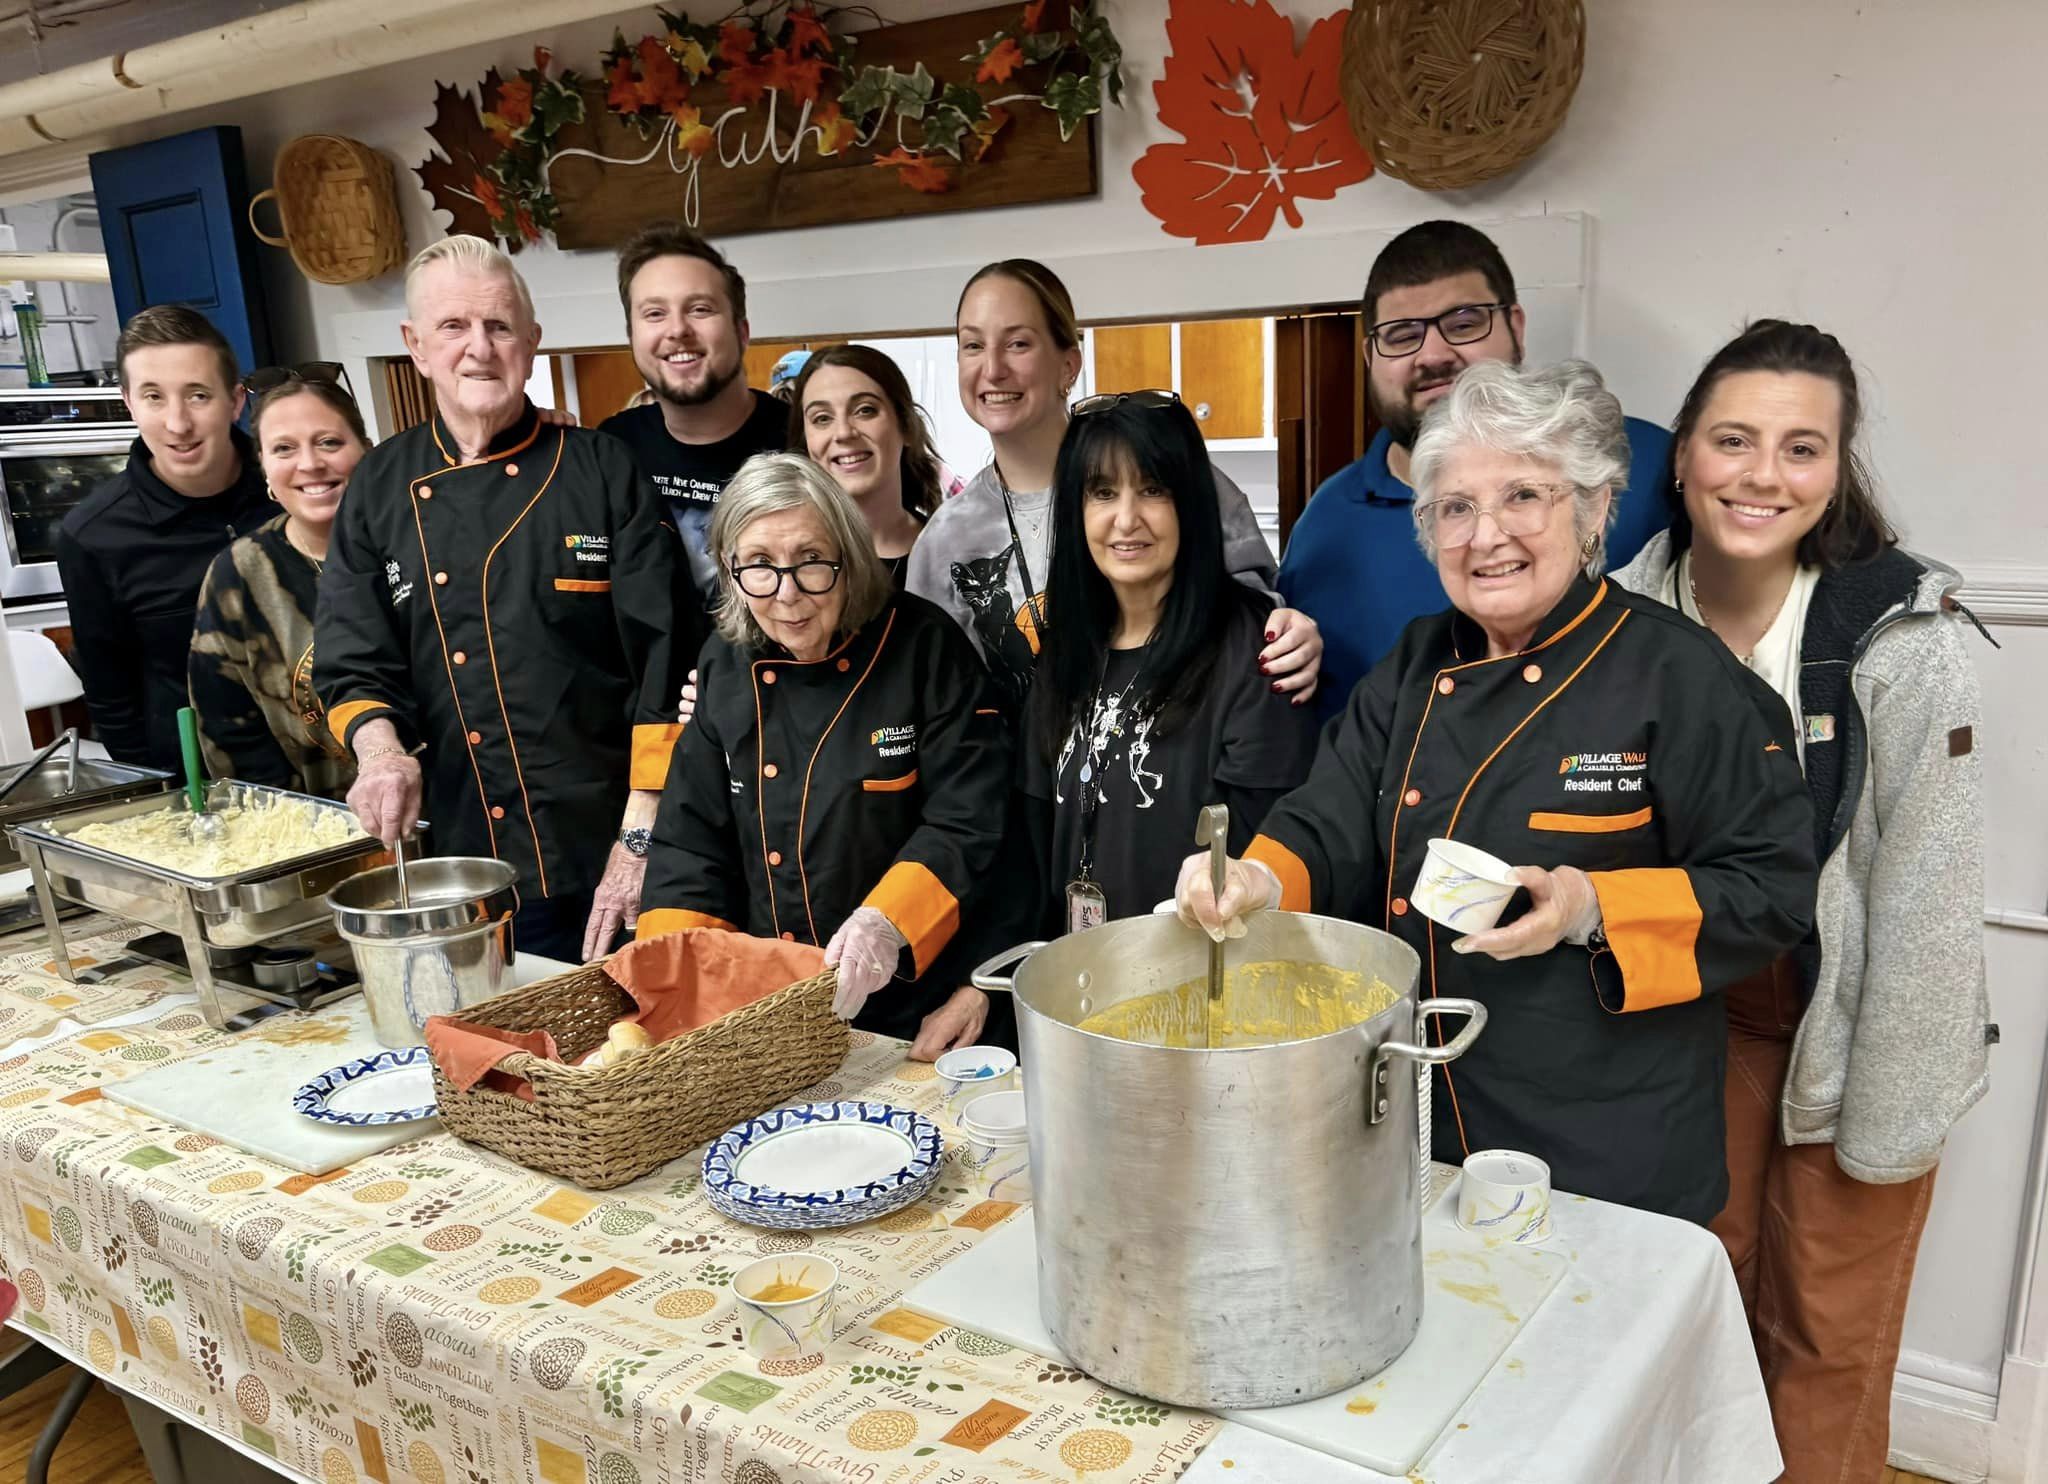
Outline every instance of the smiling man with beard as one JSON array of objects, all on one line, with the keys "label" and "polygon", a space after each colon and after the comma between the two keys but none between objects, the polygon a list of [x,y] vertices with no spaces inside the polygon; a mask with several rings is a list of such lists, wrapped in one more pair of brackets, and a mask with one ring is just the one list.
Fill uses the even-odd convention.
[{"label": "smiling man with beard", "polygon": [[[1380,428],[1363,456],[1332,476],[1316,491],[1290,535],[1277,580],[1283,601],[1317,620],[1326,644],[1318,706],[1325,719],[1342,709],[1354,685],[1389,651],[1411,620],[1443,610],[1447,602],[1436,568],[1420,554],[1415,538],[1408,460],[1424,415],[1466,367],[1486,361],[1522,363],[1525,319],[1511,272],[1494,242],[1465,223],[1430,220],[1399,234],[1376,257],[1362,298],[1368,407]],[[1615,490],[1606,547],[1610,568],[1624,565],[1668,519],[1663,490],[1668,478],[1671,435],[1656,425],[1631,417],[1624,420],[1631,454],[1628,483]]]},{"label": "smiling man with beard", "polygon": [[665,499],[686,551],[695,585],[708,602],[718,590],[707,542],[710,520],[721,492],[749,457],[787,449],[789,410],[784,402],[747,386],[743,362],[749,341],[744,279],[708,241],[676,222],[655,222],[640,230],[619,250],[618,281],[635,366],[655,396],[653,402],[615,414],[599,427],[628,444],[641,470]]}]

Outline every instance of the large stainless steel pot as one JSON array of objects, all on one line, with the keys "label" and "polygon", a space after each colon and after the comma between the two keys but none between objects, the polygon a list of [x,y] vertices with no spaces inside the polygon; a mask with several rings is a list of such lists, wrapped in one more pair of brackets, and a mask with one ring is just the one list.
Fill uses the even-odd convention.
[{"label": "large stainless steel pot", "polygon": [[[1413,949],[1387,933],[1330,918],[1264,911],[1228,946],[1231,965],[1277,960],[1330,965],[1378,977],[1398,996],[1389,1008],[1356,1026],[1279,1044],[1192,1050],[1137,1044],[1077,1029],[1080,1021],[1117,1003],[1206,978],[1208,938],[1167,915],[1119,920],[1049,943],[1026,944],[987,963],[972,978],[983,989],[1013,989],[1019,1010],[1043,1318],[1066,1360],[1113,1387],[1169,1403],[1206,1408],[1253,1408],[1302,1401],[1353,1385],[1389,1365],[1414,1338],[1422,1308],[1416,1075],[1409,1063],[1451,1061],[1471,1045],[1485,1022],[1485,1008],[1470,1000],[1414,1000],[1420,963]],[[1422,1017],[1448,1012],[1470,1017],[1448,1045],[1423,1046]],[[1022,958],[1011,979],[994,971]]]},{"label": "large stainless steel pot", "polygon": [[514,867],[494,858],[443,857],[414,860],[407,865],[409,905],[400,906],[396,867],[382,867],[348,879],[326,896],[340,936],[352,946],[375,1037],[386,1046],[419,1045],[427,1018],[483,1002],[511,986],[506,972],[513,958],[512,919],[518,907]]}]

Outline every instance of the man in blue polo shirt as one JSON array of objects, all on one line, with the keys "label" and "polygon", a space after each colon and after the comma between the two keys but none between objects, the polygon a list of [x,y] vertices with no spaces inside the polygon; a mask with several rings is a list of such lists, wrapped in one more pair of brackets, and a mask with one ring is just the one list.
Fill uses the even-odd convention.
[{"label": "man in blue polo shirt", "polygon": [[[1408,473],[1411,447],[1425,411],[1466,366],[1489,360],[1522,362],[1525,319],[1510,270],[1492,240],[1472,227],[1452,221],[1431,221],[1409,228],[1383,248],[1370,271],[1361,306],[1366,327],[1367,403],[1380,427],[1364,456],[1336,473],[1317,490],[1291,532],[1277,579],[1283,602],[1315,618],[1326,642],[1317,704],[1325,718],[1341,709],[1355,684],[1390,650],[1409,621],[1447,605],[1438,574],[1417,545]],[[1633,417],[1626,419],[1632,465],[1626,490],[1618,490],[1606,550],[1610,569],[1624,565],[1670,518],[1664,494],[1669,475],[1670,435],[1665,429]]]}]

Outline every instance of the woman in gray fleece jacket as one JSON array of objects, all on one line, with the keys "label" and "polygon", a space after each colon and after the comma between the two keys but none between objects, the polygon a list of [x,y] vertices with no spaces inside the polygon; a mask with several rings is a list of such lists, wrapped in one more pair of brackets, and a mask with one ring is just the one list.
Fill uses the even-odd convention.
[{"label": "woman in gray fleece jacket", "polygon": [[1890,1390],[1914,1259],[1947,1131],[1987,1088],[1990,1023],[1982,954],[1982,820],[1978,687],[1955,600],[1956,572],[1899,550],[1856,454],[1861,399],[1853,366],[1837,340],[1813,327],[1766,319],[1752,324],[1713,357],[1685,399],[1674,433],[1673,522],[1617,578],[1625,586],[1672,604],[1712,631],[1791,707],[1814,813],[1820,879],[1814,940],[1726,994],[1731,1029],[1726,1096],[1730,1201],[1712,1225],[1728,1249],[1751,1320],[1789,1481],[1877,1478],[1887,1458]]}]

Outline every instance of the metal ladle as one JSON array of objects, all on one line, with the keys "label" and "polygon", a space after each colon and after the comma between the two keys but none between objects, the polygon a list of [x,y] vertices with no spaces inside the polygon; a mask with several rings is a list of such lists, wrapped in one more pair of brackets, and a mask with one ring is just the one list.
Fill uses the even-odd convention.
[{"label": "metal ladle", "polygon": [[399,907],[409,909],[411,905],[405,852],[406,838],[404,834],[400,834],[394,844],[394,862],[397,876]]},{"label": "metal ladle", "polygon": [[[1195,839],[1198,846],[1207,846],[1210,856],[1212,900],[1219,901],[1224,892],[1229,826],[1229,814],[1226,804],[1211,804],[1199,812]],[[1225,942],[1212,939],[1209,948],[1208,981],[1203,1024],[1203,1046],[1214,1046],[1214,1019],[1223,994],[1225,967]]]},{"label": "metal ladle", "polygon": [[206,787],[203,778],[197,729],[196,714],[190,706],[178,709],[177,718],[190,818],[189,831],[191,838],[197,841],[217,840],[224,828],[224,821],[218,813],[208,809]]}]

